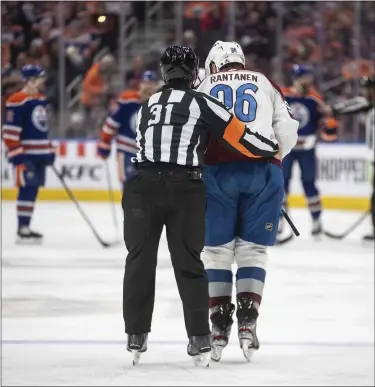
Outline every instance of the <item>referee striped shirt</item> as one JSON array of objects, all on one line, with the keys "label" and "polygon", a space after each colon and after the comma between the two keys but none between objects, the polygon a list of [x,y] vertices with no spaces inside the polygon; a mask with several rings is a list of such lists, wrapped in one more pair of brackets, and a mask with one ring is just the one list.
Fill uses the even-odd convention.
[{"label": "referee striped shirt", "polygon": [[203,164],[203,157],[208,144],[210,134],[221,139],[236,151],[244,154],[249,157],[273,157],[278,151],[276,140],[265,138],[257,132],[252,131],[231,114],[221,102],[205,94],[189,89],[165,89],[154,94],[141,106],[137,117],[136,138],[138,151],[136,157],[139,163],[147,161],[158,162],[190,166],[199,166]]}]

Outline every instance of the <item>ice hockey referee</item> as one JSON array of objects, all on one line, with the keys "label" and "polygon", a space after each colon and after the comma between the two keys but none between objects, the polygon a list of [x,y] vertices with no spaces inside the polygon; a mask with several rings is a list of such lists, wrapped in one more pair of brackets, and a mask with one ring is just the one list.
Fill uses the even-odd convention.
[{"label": "ice hockey referee", "polygon": [[124,238],[128,253],[126,261],[123,289],[123,308],[125,331],[128,335],[127,350],[133,353],[133,364],[138,363],[141,353],[146,351],[148,334],[150,330],[154,304],[155,282],[158,247],[163,227],[166,226],[166,234],[179,293],[182,301],[186,329],[189,340],[188,353],[196,363],[208,364],[210,346],[208,282],[200,255],[204,245],[206,200],[204,183],[201,178],[201,167],[210,134],[220,139],[232,149],[249,157],[273,157],[278,151],[276,140],[266,138],[246,127],[236,118],[216,99],[191,89],[198,75],[198,58],[189,46],[170,46],[160,60],[161,71],[165,85],[161,91],[151,96],[139,109],[137,121],[137,142],[138,152],[136,158],[137,175],[126,184],[123,195],[124,229]]},{"label": "ice hockey referee", "polygon": [[373,183],[373,190],[371,198],[371,209],[372,229],[371,233],[363,236],[363,241],[373,243],[375,240],[375,76],[370,77],[366,76],[360,79],[360,86],[365,89],[364,96],[357,96],[348,100],[340,102],[332,106],[333,113],[335,116],[339,116],[364,113],[366,114],[365,119],[366,141],[369,150],[367,159],[372,162],[373,168],[373,175],[372,179]]}]

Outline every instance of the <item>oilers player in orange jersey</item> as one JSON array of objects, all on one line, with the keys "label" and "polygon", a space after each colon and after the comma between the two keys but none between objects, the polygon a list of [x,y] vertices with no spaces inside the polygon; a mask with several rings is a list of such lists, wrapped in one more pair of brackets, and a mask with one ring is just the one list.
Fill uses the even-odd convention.
[{"label": "oilers player in orange jersey", "polygon": [[39,65],[25,65],[21,71],[25,84],[22,90],[11,95],[6,102],[2,137],[6,147],[8,160],[14,167],[16,184],[18,188],[17,207],[18,226],[17,243],[26,244],[40,243],[43,238],[42,234],[30,230],[30,224],[39,187],[44,185],[46,171],[46,167],[53,164],[55,159],[55,153],[48,136],[48,127],[46,107],[46,97],[42,94],[45,82],[45,72]]},{"label": "oilers player in orange jersey", "polygon": [[111,140],[115,137],[117,149],[117,155],[119,179],[123,184],[134,176],[136,172],[132,159],[136,154],[137,150],[135,130],[136,128],[136,119],[137,113],[142,103],[150,97],[156,91],[158,78],[153,71],[147,71],[142,74],[141,82],[138,90],[128,90],[123,92],[120,96],[117,102],[117,106],[114,112],[108,116],[102,129],[100,139],[97,145],[97,152],[99,157],[106,159],[109,157],[111,149]]},{"label": "oilers player in orange jersey", "polygon": [[[317,236],[322,233],[321,216],[321,212],[322,208],[320,194],[316,185],[317,170],[316,149],[316,143],[320,136],[324,141],[333,141],[337,139],[337,121],[331,116],[332,112],[331,108],[325,104],[323,98],[313,87],[314,80],[312,70],[309,66],[299,65],[294,65],[292,74],[293,80],[293,86],[283,89],[283,92],[292,112],[294,118],[299,121],[298,138],[296,146],[293,149],[283,160],[283,164],[285,191],[285,207],[289,190],[289,185],[292,174],[292,168],[295,161],[298,162],[301,172],[302,183],[308,205],[312,218],[312,235]],[[282,221],[279,230],[281,233],[283,222]]]}]

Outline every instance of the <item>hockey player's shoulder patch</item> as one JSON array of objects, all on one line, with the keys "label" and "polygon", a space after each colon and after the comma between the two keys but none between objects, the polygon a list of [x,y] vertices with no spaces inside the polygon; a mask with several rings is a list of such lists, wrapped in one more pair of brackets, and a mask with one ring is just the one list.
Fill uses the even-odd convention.
[{"label": "hockey player's shoulder patch", "polygon": [[138,92],[134,90],[125,90],[119,97],[118,102],[122,103],[139,102],[140,100]]},{"label": "hockey player's shoulder patch", "polygon": [[25,93],[21,91],[19,91],[9,96],[6,102],[6,105],[9,106],[18,106],[23,105],[28,99],[29,101],[29,96]]},{"label": "hockey player's shoulder patch", "polygon": [[6,102],[6,106],[12,107],[13,106],[19,106],[23,105],[27,102],[29,101],[36,100],[45,101],[46,97],[42,94],[30,95],[22,91],[20,91],[13,94],[8,98]]}]

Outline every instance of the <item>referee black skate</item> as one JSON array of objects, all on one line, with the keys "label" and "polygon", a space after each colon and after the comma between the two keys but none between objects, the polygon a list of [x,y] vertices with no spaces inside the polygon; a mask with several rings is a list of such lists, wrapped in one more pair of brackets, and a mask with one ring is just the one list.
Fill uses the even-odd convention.
[{"label": "referee black skate", "polygon": [[236,152],[240,152],[250,157],[271,157],[277,154],[278,146],[275,140],[267,139],[256,132],[252,132],[236,118],[216,99],[191,89],[198,74],[198,59],[190,47],[180,46],[171,46],[164,53],[160,62],[162,76],[166,85],[141,106],[137,120],[137,142],[138,152],[136,158],[137,175],[127,183],[124,189],[122,204],[124,215],[124,239],[128,252],[126,261],[123,291],[123,313],[128,340],[127,349],[133,353],[133,365],[138,362],[141,353],[147,351],[147,338],[150,331],[154,304],[157,253],[162,230],[165,225],[167,239],[179,292],[182,302],[186,329],[189,340],[188,353],[198,363],[208,365],[210,348],[208,281],[200,255],[204,245],[206,197],[200,166],[211,134],[220,139]]}]

